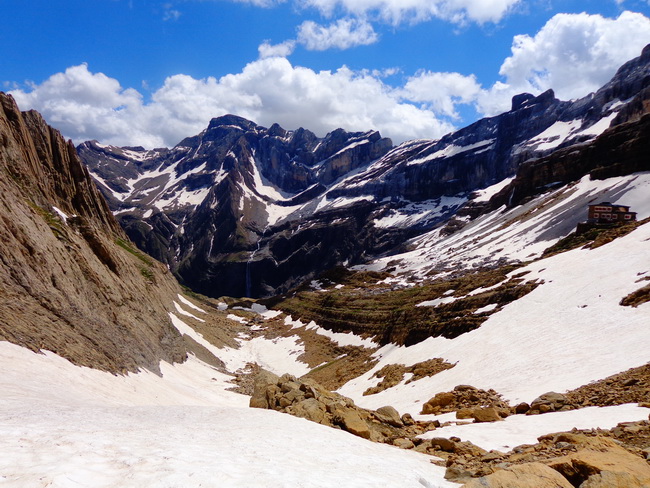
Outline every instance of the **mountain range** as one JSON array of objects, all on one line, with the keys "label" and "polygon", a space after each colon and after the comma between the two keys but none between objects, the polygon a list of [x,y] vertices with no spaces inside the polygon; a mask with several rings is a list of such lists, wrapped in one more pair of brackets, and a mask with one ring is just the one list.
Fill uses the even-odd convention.
[{"label": "mountain range", "polygon": [[[523,94],[513,98],[511,111],[482,120],[439,139],[410,141],[395,147],[377,132],[349,133],[340,129],[319,138],[305,128],[287,132],[276,124],[267,129],[232,114],[213,119],[202,133],[185,139],[172,149],[107,146],[92,140],[76,148],[126,233],[140,248],[166,264],[184,285],[210,296],[270,296],[283,293],[336,265],[353,265],[398,250],[406,240],[426,232],[457,216],[480,213],[473,201],[477,191],[518,175],[516,190],[503,202],[512,205],[549,185],[569,181],[585,174],[586,168],[572,168],[570,162],[555,163],[554,175],[549,182],[546,174],[529,175],[524,185],[522,171],[532,171],[528,162],[559,153],[573,155],[572,148],[581,152],[605,131],[635,121],[647,109],[650,55],[649,49],[620,68],[612,80],[595,93],[575,101],[559,101],[550,90],[538,96]],[[628,171],[648,168],[640,158]]]}]

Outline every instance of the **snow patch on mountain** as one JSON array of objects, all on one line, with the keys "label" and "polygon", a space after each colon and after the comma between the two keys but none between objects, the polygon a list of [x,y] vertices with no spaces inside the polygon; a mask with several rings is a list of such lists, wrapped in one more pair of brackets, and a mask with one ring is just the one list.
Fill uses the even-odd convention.
[{"label": "snow patch on mountain", "polygon": [[493,145],[496,139],[487,139],[489,140],[480,141],[476,143],[462,146],[459,146],[455,144],[449,144],[444,148],[424,157],[408,161],[407,165],[410,166],[415,165],[419,165],[432,160],[441,158],[450,157],[469,151],[474,151],[478,149],[487,149]]},{"label": "snow patch on mountain", "polygon": [[[375,353],[378,363],[372,370],[342,387],[340,393],[351,397],[364,408],[376,408],[389,403],[401,411],[418,412],[423,403],[438,392],[452,390],[457,384],[470,384],[479,388],[496,390],[511,402],[530,401],[546,391],[566,391],[650,361],[650,335],[647,330],[650,317],[650,302],[634,308],[618,305],[622,298],[641,287],[639,275],[650,271],[650,255],[647,251],[650,238],[650,224],[645,224],[628,235],[596,249],[577,249],[534,262],[513,272],[539,284],[533,291],[516,301],[504,306],[477,329],[453,339],[431,338],[410,347],[387,345]],[[371,376],[386,364],[404,364],[408,366],[439,356],[455,366],[434,376],[394,387],[374,395],[362,396],[366,388],[378,382]]]},{"label": "snow patch on mountain", "polygon": [[[603,180],[590,180],[587,175],[578,182],[541,195],[527,203],[509,210],[501,208],[477,218],[460,231],[445,237],[436,229],[408,242],[414,251],[382,258],[358,268],[372,270],[380,270],[399,260],[398,272],[411,272],[416,277],[423,277],[433,270],[439,270],[443,275],[445,268],[472,268],[499,261],[500,259],[525,261],[539,257],[545,249],[574,230],[578,222],[587,220],[587,204],[598,201],[609,201],[632,206],[639,220],[650,215],[650,200],[646,197],[650,191],[650,171]],[[575,208],[584,208],[584,213],[577,213]]]},{"label": "snow patch on mountain", "polygon": [[403,204],[399,208],[393,209],[383,216],[374,220],[374,226],[380,228],[403,227],[408,227],[431,221],[439,218],[458,208],[467,201],[467,197],[457,196],[444,196],[437,199],[421,202],[414,202]]}]

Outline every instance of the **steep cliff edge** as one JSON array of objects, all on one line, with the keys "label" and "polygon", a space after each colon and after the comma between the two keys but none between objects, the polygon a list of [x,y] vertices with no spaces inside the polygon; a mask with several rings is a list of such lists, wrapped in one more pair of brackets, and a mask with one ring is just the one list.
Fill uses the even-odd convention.
[{"label": "steep cliff edge", "polygon": [[114,372],[135,371],[142,367],[157,372],[159,361],[177,362],[186,360],[186,347],[180,335],[171,324],[167,311],[179,290],[173,278],[164,266],[136,250],[116,222],[77,156],[74,146],[48,125],[36,111],[21,113],[12,97],[0,92],[0,306],[0,339],[35,350],[49,349],[77,364]]}]

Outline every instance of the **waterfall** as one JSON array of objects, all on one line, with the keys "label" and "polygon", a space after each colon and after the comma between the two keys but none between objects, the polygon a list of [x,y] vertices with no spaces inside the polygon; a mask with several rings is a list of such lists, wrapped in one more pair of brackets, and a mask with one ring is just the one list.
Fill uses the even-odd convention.
[{"label": "waterfall", "polygon": [[247,262],[246,267],[246,297],[251,297],[251,284],[252,286],[251,279],[251,264],[256,254],[260,249],[261,245],[261,241],[265,233],[268,226],[267,226],[262,233],[262,234],[258,240],[257,244],[257,248],[252,252]]}]

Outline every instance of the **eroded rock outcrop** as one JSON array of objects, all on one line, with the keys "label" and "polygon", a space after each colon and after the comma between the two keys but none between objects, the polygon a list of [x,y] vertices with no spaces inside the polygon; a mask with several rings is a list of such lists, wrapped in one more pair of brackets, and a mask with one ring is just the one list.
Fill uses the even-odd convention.
[{"label": "eroded rock outcrop", "polygon": [[143,367],[157,372],[159,361],[178,362],[186,359],[186,343],[171,323],[167,311],[180,289],[165,267],[137,250],[122,231],[77,156],[73,145],[48,125],[36,111],[21,113],[11,96],[0,93],[0,243],[0,339],[38,351],[46,348],[77,364],[115,372],[136,371]]}]

